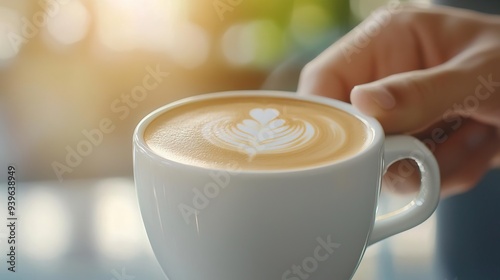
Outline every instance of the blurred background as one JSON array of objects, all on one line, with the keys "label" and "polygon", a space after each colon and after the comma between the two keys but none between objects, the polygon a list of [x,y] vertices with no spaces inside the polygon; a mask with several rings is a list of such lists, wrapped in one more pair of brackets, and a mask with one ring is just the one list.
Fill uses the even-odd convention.
[{"label": "blurred background", "polygon": [[[295,90],[301,67],[386,1],[373,0],[110,0],[0,0],[0,169],[0,225],[6,221],[6,171],[9,164],[16,165],[18,182],[18,260],[16,273],[9,272],[6,265],[7,231],[5,226],[0,226],[0,279],[165,279],[153,256],[139,215],[132,178],[132,132],[139,120],[153,110],[167,103],[188,96],[217,91],[247,89],[266,89]],[[434,217],[422,226],[369,248],[355,279],[443,279],[435,276],[433,264],[435,221]],[[401,197],[396,200],[384,198],[386,210],[401,206],[408,198]]]},{"label": "blurred background", "polygon": [[[0,102],[1,160],[17,164],[24,180],[52,180],[59,179],[54,169],[61,170],[63,179],[117,176],[130,176],[132,171],[131,142],[132,131],[139,120],[152,110],[174,100],[193,95],[223,90],[268,88],[294,90],[301,67],[376,8],[387,2],[378,0],[212,0],[208,1],[180,0],[16,0],[0,0]],[[102,119],[110,119],[115,127],[113,132],[105,135],[83,158],[76,168],[66,164],[66,156],[86,139],[84,132],[98,129]],[[143,84],[152,71],[161,72],[146,90]]]}]

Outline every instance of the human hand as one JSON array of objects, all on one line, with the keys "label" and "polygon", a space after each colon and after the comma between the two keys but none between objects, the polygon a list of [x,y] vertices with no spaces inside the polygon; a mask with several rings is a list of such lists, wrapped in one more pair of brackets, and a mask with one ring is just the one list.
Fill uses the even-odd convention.
[{"label": "human hand", "polygon": [[[302,71],[298,91],[301,95],[315,94],[350,102],[359,110],[378,119],[388,134],[412,134],[428,145],[438,161],[442,180],[442,194],[446,196],[466,191],[473,187],[490,168],[500,166],[500,17],[471,12],[459,9],[435,6],[424,8],[406,5],[378,10],[352,31],[334,44],[307,65]],[[409,163],[400,163],[391,167],[384,178],[384,185],[401,191],[414,190],[418,187],[418,172],[412,172],[411,176],[400,174],[401,168]]]}]

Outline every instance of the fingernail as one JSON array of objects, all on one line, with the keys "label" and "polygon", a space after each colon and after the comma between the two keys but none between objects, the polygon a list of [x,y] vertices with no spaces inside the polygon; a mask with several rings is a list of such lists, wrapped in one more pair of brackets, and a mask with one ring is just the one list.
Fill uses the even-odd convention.
[{"label": "fingernail", "polygon": [[394,108],[396,105],[396,101],[393,95],[388,91],[384,88],[375,88],[367,90],[367,94],[372,98],[379,107],[385,110],[389,110]]},{"label": "fingernail", "polygon": [[382,87],[374,86],[357,86],[352,89],[351,95],[351,101],[359,110],[368,115],[376,116],[380,114],[382,110],[389,110],[395,108],[396,104],[396,101],[393,95]]}]

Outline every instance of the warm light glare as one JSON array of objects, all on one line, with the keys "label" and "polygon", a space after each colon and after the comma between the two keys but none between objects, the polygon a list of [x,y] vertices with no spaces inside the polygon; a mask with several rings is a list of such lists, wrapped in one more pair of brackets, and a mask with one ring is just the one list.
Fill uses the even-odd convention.
[{"label": "warm light glare", "polygon": [[98,38],[101,44],[113,51],[124,51],[136,49],[157,50],[163,50],[168,47],[169,42],[172,38],[171,33],[182,15],[181,10],[182,6],[180,0],[145,0],[141,1],[131,0],[95,0],[97,15],[97,26]]},{"label": "warm light glare", "polygon": [[22,216],[20,223],[19,235],[23,245],[19,247],[24,251],[23,253],[32,258],[41,260],[56,259],[62,256],[68,249],[70,243],[71,229],[71,220],[68,214],[68,210],[63,204],[53,189],[38,187],[26,193],[22,203],[26,210]]},{"label": "warm light glare", "polygon": [[59,43],[65,45],[72,44],[83,39],[87,33],[90,21],[90,16],[85,6],[80,1],[74,0],[64,5],[60,5],[60,11],[52,17],[47,17],[47,29],[52,38],[56,40]]},{"label": "warm light glare", "polygon": [[95,228],[95,234],[98,246],[98,250],[106,257],[113,259],[118,259],[123,260],[132,258],[138,254],[145,246],[142,222],[139,213],[133,182],[125,179],[108,179],[102,181],[96,188],[96,206],[94,214]]},{"label": "warm light glare", "polygon": [[19,50],[21,46],[14,41],[14,36],[19,36],[21,28],[21,23],[19,14],[13,10],[6,8],[0,7],[0,60],[7,60],[15,57]]},{"label": "warm light glare", "polygon": [[188,69],[192,69],[197,67],[204,63],[207,59],[210,51],[210,45],[211,41],[207,32],[201,27],[192,23],[186,22],[178,25],[176,29],[176,39],[170,45],[170,54],[173,60],[181,66]]}]

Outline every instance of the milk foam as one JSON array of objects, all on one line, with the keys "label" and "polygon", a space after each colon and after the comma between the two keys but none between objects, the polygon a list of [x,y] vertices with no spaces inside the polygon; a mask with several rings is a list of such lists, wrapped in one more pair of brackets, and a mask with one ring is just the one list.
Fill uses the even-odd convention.
[{"label": "milk foam", "polygon": [[228,163],[237,164],[239,168],[250,170],[272,170],[293,169],[321,165],[344,159],[358,153],[371,138],[370,131],[363,122],[346,112],[323,104],[286,98],[260,97],[236,97],[208,100],[200,102],[188,103],[165,112],[149,124],[143,135],[148,146],[156,153],[168,159],[186,164],[214,168],[226,168]]}]

